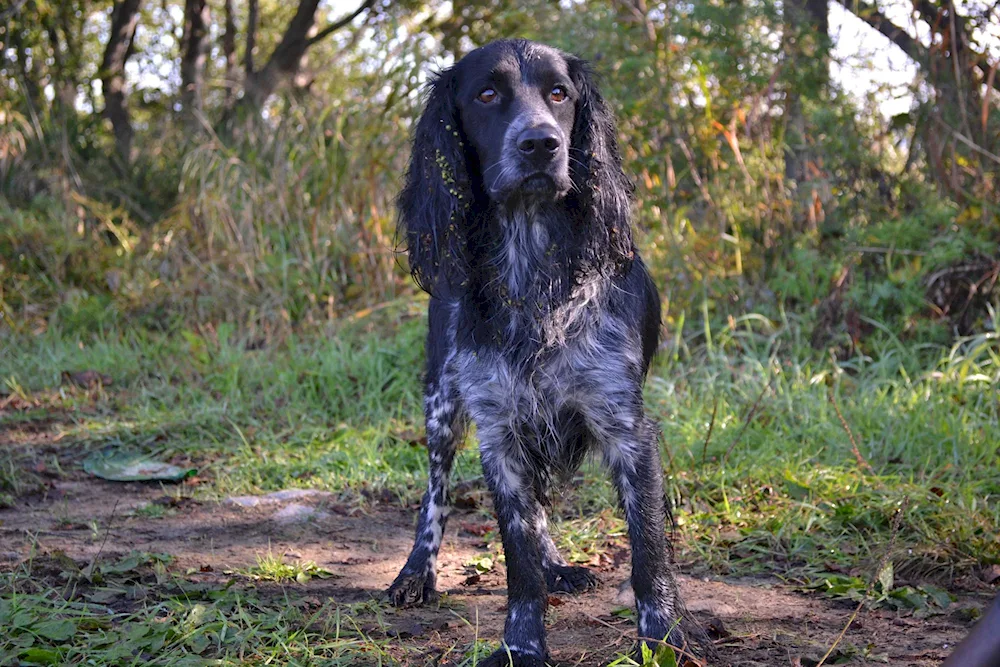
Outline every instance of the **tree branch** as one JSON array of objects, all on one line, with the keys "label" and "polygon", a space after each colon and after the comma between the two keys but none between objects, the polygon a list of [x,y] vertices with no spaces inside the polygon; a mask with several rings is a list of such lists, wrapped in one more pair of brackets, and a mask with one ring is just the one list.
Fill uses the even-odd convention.
[{"label": "tree branch", "polygon": [[0,21],[5,21],[15,16],[27,2],[27,0],[14,0],[11,6],[0,12]]},{"label": "tree branch", "polygon": [[[927,53],[923,45],[904,30],[893,23],[874,5],[860,0],[835,0],[848,10],[885,36],[922,68],[927,67]],[[926,21],[933,29],[941,29],[939,11],[927,0],[919,0],[913,4],[922,20]],[[986,56],[974,51],[966,44],[970,54],[976,56],[974,65],[984,78],[988,78],[991,67]],[[1000,91],[1000,79],[993,79],[992,89]]]},{"label": "tree branch", "polygon": [[341,29],[352,22],[356,18],[365,11],[371,8],[374,4],[374,0],[364,0],[366,1],[351,14],[326,27],[308,40],[308,46],[311,46],[325,38],[331,34]]},{"label": "tree branch", "polygon": [[874,5],[858,0],[836,0],[848,10],[877,30],[891,41],[913,60],[922,66],[925,62],[925,53],[922,45],[905,31],[894,24]]}]

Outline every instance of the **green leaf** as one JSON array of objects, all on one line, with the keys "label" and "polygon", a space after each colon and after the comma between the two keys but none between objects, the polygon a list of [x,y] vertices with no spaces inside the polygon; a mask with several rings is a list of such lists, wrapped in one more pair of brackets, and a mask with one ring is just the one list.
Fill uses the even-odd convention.
[{"label": "green leaf", "polygon": [[676,655],[672,647],[665,645],[660,645],[653,656],[653,662],[651,663],[651,667],[677,667]]},{"label": "green leaf", "polygon": [[785,476],[784,485],[786,492],[790,498],[800,501],[803,501],[809,498],[811,494],[811,488],[796,481],[789,476]]},{"label": "green leaf", "polygon": [[467,564],[473,566],[479,574],[483,574],[492,570],[494,566],[494,561],[491,556],[485,555],[487,556],[476,557],[469,560]]},{"label": "green leaf", "polygon": [[618,607],[612,610],[612,615],[623,618],[632,618],[635,612],[632,607],[622,606],[623,607]]},{"label": "green leaf", "polygon": [[39,648],[30,648],[20,653],[19,656],[22,662],[26,664],[35,664],[48,665],[57,664],[61,661],[59,652],[53,649]]},{"label": "green leaf", "polygon": [[904,606],[916,610],[926,608],[927,604],[927,598],[919,592],[911,587],[907,586],[903,586],[892,591],[889,595],[889,597],[900,602]]},{"label": "green leaf", "polygon": [[195,628],[206,622],[208,614],[208,608],[202,604],[195,604],[191,609],[184,621],[184,625],[189,628]]},{"label": "green leaf", "polygon": [[74,622],[67,620],[53,620],[51,621],[45,621],[37,624],[31,629],[37,634],[45,638],[55,641],[64,641],[70,638],[76,633],[77,627]]},{"label": "green leaf", "polygon": [[921,590],[939,607],[945,609],[950,606],[951,602],[955,599],[948,591],[932,585],[926,585],[921,587]]},{"label": "green leaf", "polygon": [[141,452],[111,450],[94,452],[84,460],[83,467],[87,473],[106,480],[126,482],[133,481],[180,481],[197,473],[197,468],[183,468],[154,459]]},{"label": "green leaf", "polygon": [[200,654],[206,650],[210,643],[210,639],[204,634],[199,633],[189,639],[187,643],[193,653]]}]

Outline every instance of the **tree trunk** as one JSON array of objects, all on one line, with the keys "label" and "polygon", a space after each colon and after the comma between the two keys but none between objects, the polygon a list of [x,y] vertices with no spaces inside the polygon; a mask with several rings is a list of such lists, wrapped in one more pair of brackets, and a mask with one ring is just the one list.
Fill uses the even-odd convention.
[{"label": "tree trunk", "polygon": [[814,188],[808,187],[808,183],[816,174],[816,156],[810,146],[810,139],[803,104],[803,94],[820,100],[827,91],[829,79],[829,29],[827,0],[786,0],[784,7],[784,50],[788,71],[793,73],[786,95],[784,140],[785,146],[785,175],[787,185],[793,189],[794,213],[796,220],[804,220],[808,229],[815,231],[823,209],[817,210]]},{"label": "tree trunk", "polygon": [[976,34],[973,15],[961,16],[953,0],[914,0],[913,7],[919,17],[930,29],[929,48],[893,22],[874,5],[864,0],[837,0],[849,10],[888,38],[918,66],[935,94],[927,104],[928,120],[922,127],[922,142],[931,173],[940,187],[960,203],[976,201],[982,207],[984,218],[993,210],[997,199],[997,187],[994,173],[1000,160],[997,155],[1000,150],[996,122],[990,113],[991,107],[997,106],[1000,78],[995,76],[996,59]]},{"label": "tree trunk", "polygon": [[267,98],[272,94],[280,79],[296,72],[301,58],[308,47],[308,36],[315,23],[315,14],[318,8],[319,0],[301,0],[295,13],[279,43],[263,68],[250,74],[246,83],[246,93],[251,104],[256,108],[262,107]]},{"label": "tree trunk", "polygon": [[257,71],[248,71],[245,87],[245,99],[255,108],[260,108],[281,82],[294,78],[299,71],[306,51],[313,45],[326,37],[350,24],[355,18],[373,6],[375,0],[366,0],[351,14],[317,31],[315,27],[315,19],[320,0],[300,0],[297,10],[287,27],[279,43],[263,68]]},{"label": "tree trunk", "polygon": [[66,112],[74,108],[78,89],[77,76],[80,68],[78,46],[74,41],[74,37],[77,32],[70,23],[71,8],[64,5],[58,9],[58,15],[46,15],[43,22],[50,46],[53,66],[51,79],[54,95],[53,109],[61,116],[65,117]]},{"label": "tree trunk", "polygon": [[208,47],[208,28],[210,24],[210,11],[206,0],[185,0],[183,43],[182,41],[181,72],[182,81],[181,100],[184,113],[189,123],[196,123],[196,114],[201,113],[203,105],[203,96],[204,76]]},{"label": "tree trunk", "polygon": [[100,72],[105,102],[103,114],[112,124],[114,135],[119,156],[126,165],[130,162],[133,131],[128,110],[125,89],[125,65],[129,56],[139,16],[140,0],[122,0],[114,5],[110,34],[103,57]]},{"label": "tree trunk", "polygon": [[258,27],[258,0],[248,0],[248,17],[246,33],[246,43],[244,57],[244,64],[245,76],[248,81],[255,70],[254,65],[254,53],[256,45],[256,34]]},{"label": "tree trunk", "polygon": [[237,75],[236,36],[236,26],[232,0],[224,0],[225,30],[222,39],[222,45],[225,62],[225,93],[224,108],[229,109],[232,105],[235,95]]},{"label": "tree trunk", "polygon": [[26,99],[37,123],[38,121],[38,114],[43,113],[41,87],[40,83],[44,77],[41,71],[41,61],[36,58],[29,58],[29,50],[22,37],[20,27],[16,26],[9,32],[10,44],[14,46],[15,56],[19,70],[20,77],[25,88]]}]

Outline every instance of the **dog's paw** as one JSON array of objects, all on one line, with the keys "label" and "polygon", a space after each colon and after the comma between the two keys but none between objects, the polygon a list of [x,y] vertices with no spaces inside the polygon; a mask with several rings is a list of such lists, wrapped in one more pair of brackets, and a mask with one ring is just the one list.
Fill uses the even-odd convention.
[{"label": "dog's paw", "polygon": [[589,568],[580,566],[562,565],[553,565],[545,567],[545,575],[548,592],[564,592],[572,594],[578,594],[597,587],[598,582],[596,577]]},{"label": "dog's paw", "polygon": [[437,598],[437,594],[427,575],[401,572],[386,592],[387,599],[394,606],[402,606],[417,605],[433,601]]},{"label": "dog's paw", "polygon": [[709,660],[713,662],[717,656],[714,644],[700,625],[686,614],[681,617],[680,623],[667,624],[658,624],[656,629],[648,628],[644,631],[640,631],[640,638],[634,650],[633,657],[637,659],[641,658],[641,646],[646,645],[654,654],[666,644],[672,648],[678,657],[685,656],[701,660]]},{"label": "dog's paw", "polygon": [[535,655],[529,655],[514,651],[509,652],[505,648],[501,648],[489,656],[484,660],[477,663],[478,667],[546,667],[546,663],[545,658]]}]

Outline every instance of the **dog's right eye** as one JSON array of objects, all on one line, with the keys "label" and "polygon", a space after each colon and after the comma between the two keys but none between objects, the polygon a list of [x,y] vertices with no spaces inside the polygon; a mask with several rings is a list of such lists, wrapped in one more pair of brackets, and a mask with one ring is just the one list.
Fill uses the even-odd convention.
[{"label": "dog's right eye", "polygon": [[495,90],[491,88],[486,88],[479,94],[477,99],[481,102],[487,104],[495,100],[497,96],[497,94]]}]

